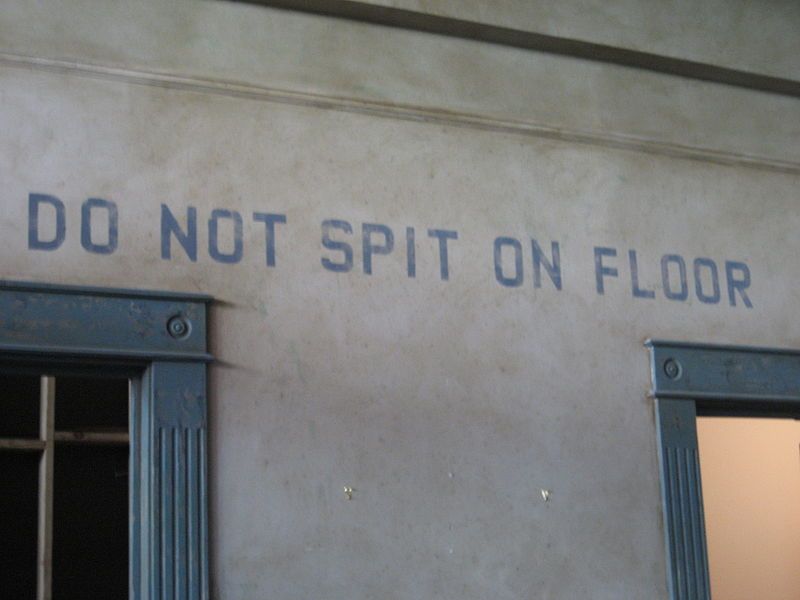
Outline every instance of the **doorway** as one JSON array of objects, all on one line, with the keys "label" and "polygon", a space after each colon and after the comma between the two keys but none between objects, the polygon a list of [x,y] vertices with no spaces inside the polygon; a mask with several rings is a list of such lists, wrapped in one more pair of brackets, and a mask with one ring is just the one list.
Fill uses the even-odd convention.
[{"label": "doorway", "polygon": [[795,419],[800,418],[800,352],[795,350],[711,345],[656,340],[647,342],[651,355],[652,394],[655,402],[669,591],[671,600],[736,600],[745,599],[784,600],[800,598],[800,581],[796,567],[800,558],[800,455],[800,427]]},{"label": "doorway", "polygon": [[128,598],[133,599],[177,597],[200,600],[209,599],[206,364],[212,360],[207,344],[207,318],[211,297],[196,294],[0,281],[0,428],[0,464],[12,477],[3,476],[0,497],[0,598]]}]

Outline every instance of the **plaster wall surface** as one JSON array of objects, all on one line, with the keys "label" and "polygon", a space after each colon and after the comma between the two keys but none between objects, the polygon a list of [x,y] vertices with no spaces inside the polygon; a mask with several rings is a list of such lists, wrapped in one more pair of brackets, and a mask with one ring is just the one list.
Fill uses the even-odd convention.
[{"label": "plaster wall surface", "polygon": [[[212,313],[211,430],[212,555],[216,597],[464,598],[664,598],[664,572],[653,419],[644,338],[650,336],[713,342],[791,346],[797,344],[794,229],[797,177],[527,138],[56,75],[3,69],[2,174],[3,278],[202,291],[219,299]],[[746,260],[753,274],[752,309],[666,300],[657,280],[659,257],[668,253]],[[320,222],[332,218],[388,224],[396,233],[411,225],[420,232],[416,278],[408,278],[402,252],[375,258],[373,275],[363,275],[357,242],[354,272],[335,274],[322,268],[321,257],[341,258],[320,245]],[[493,276],[492,242],[499,235],[561,241],[564,288],[500,287]],[[76,236],[80,204],[87,196],[107,197],[120,205],[120,248],[111,256],[88,255]],[[67,238],[61,249],[47,253],[27,250],[27,197],[32,190],[57,195],[66,204]],[[244,259],[234,265],[218,264],[207,256],[204,222],[213,207],[238,210],[246,223]],[[659,294],[654,300],[633,298],[626,278],[609,279],[605,295],[596,294],[593,245],[618,246],[622,271],[627,248],[639,249],[643,284]],[[200,213],[200,255],[193,264],[175,244],[172,261],[160,256],[160,203],[182,217],[190,204]],[[252,226],[252,211],[283,212],[288,223],[277,231],[275,268],[265,267],[263,229]],[[460,238],[450,244],[450,280],[441,280],[435,242],[421,234],[430,226],[457,230]],[[345,500],[344,485],[355,487],[353,501]],[[542,501],[541,489],[553,490],[549,503]]]},{"label": "plaster wall surface", "polygon": [[[758,150],[781,161],[793,157],[796,101],[600,66],[586,96],[563,88],[587,84],[583,63],[566,61],[542,67],[550,58],[440,39],[219,3],[175,4],[179,9],[112,3],[59,30],[44,12],[42,28],[23,34],[31,9],[15,5],[0,20],[6,51],[27,54],[25,61],[5,58],[0,69],[1,277],[61,283],[200,291],[218,299],[211,311],[210,430],[211,541],[213,598],[548,599],[667,598],[655,434],[645,338],[796,347],[800,332],[792,310],[798,298],[796,172],[721,164],[603,143],[581,143],[499,128],[326,102],[335,82],[357,98],[421,102],[427,93],[438,108],[484,107],[498,93],[497,110],[526,119],[531,114],[513,90],[540,90],[527,84],[514,89],[518,69],[543,68],[542,80],[562,87],[545,110],[555,110],[545,123],[583,126],[595,117],[604,133],[650,127],[638,102],[665,96],[662,126],[652,136],[694,144],[698,127],[728,151]],[[700,303],[690,269],[686,301],[667,299],[659,261],[667,254],[710,258],[718,265],[721,288],[718,303]],[[119,208],[119,246],[108,256],[86,252],[80,244],[81,205],[89,196],[109,199]],[[58,250],[28,248],[29,194],[52,194],[65,204],[66,236]],[[208,222],[216,208],[242,216],[242,257],[228,265],[210,257]],[[162,204],[185,226],[189,206],[198,212],[198,255],[192,262],[173,237],[169,259],[162,252]],[[524,282],[518,287],[502,286],[495,273],[495,238],[516,237],[524,251]],[[540,288],[533,287],[531,237],[551,256],[551,241],[560,246],[562,288],[543,273]],[[365,274],[362,224],[385,224],[396,237],[392,253],[372,256],[372,274]],[[341,264],[343,253],[322,245],[322,221],[346,220],[354,231],[333,230],[333,239],[352,244],[353,270],[337,273],[325,268],[323,258]],[[724,275],[726,261],[744,262],[751,272],[750,308],[729,302]],[[227,74],[276,89],[290,84],[298,94],[274,95],[197,81]],[[282,214],[287,222],[276,226],[274,267],[266,264],[265,224],[254,221],[253,212]],[[759,122],[758,136],[712,121],[724,111],[702,99],[729,99],[744,128]],[[598,294],[594,253],[599,246],[616,250],[604,263],[619,270]],[[217,251],[230,256],[236,248],[231,215],[218,218]],[[428,229],[456,231],[459,238],[449,241],[448,278],[443,278],[439,243]],[[628,250],[637,251],[639,284],[655,297],[633,297]],[[613,103],[616,76],[636,87],[629,104]],[[408,277],[406,227],[415,228],[415,277]],[[271,35],[247,27],[266,13]],[[268,50],[269,61],[243,50],[243,42]],[[506,276],[515,266],[507,246],[501,254]],[[105,225],[100,211],[92,230],[102,243]],[[52,224],[43,210],[42,236],[51,235]],[[381,60],[399,70],[369,70]],[[357,78],[328,73],[332,64]],[[313,48],[301,58],[286,49]],[[115,36],[98,25],[114,21]],[[611,124],[594,112],[604,106]]]},{"label": "plaster wall surface", "polygon": [[749,0],[704,0],[698,1],[676,0],[626,0],[611,2],[600,0],[568,0],[560,2],[534,2],[522,0],[367,0],[364,3],[400,8],[556,36],[627,48],[656,54],[793,79],[800,79],[800,68],[794,58],[800,51],[800,5],[790,0],[772,0],[761,2]]},{"label": "plaster wall surface", "polygon": [[23,2],[0,0],[0,63],[27,68],[80,70],[94,77],[147,81],[156,85],[197,89],[213,93],[256,96],[317,105],[331,105],[353,111],[387,113],[416,120],[468,122],[472,125],[632,147],[669,154],[700,154],[725,160],[760,161],[800,171],[800,104],[796,99],[557,56],[236,3],[184,0],[165,3],[153,0],[138,2],[82,0]]}]

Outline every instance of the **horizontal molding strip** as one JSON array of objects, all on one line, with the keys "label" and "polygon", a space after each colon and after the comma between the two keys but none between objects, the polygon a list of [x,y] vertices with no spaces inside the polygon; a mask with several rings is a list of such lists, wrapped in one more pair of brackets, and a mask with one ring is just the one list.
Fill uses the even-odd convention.
[{"label": "horizontal molding strip", "polygon": [[648,340],[645,345],[650,349],[651,361],[652,394],[658,398],[689,399],[722,402],[779,402],[800,404],[800,350],[707,345],[670,341]]},{"label": "horizontal molding strip", "polygon": [[641,69],[660,73],[800,98],[800,81],[710,64],[609,45],[562,37],[407,9],[373,4],[352,0],[234,0],[243,3],[296,11],[390,27],[477,41]]},{"label": "horizontal molding strip", "polygon": [[627,150],[662,156],[791,174],[800,174],[800,162],[779,160],[761,156],[667,142],[631,135],[564,128],[532,122],[497,118],[478,114],[458,112],[422,106],[379,102],[360,99],[285,90],[225,80],[195,77],[128,69],[74,61],[0,53],[0,67],[18,68],[190,92],[309,107],[409,121],[520,135]]},{"label": "horizontal molding strip", "polygon": [[0,279],[0,290],[6,290],[24,292],[49,292],[66,295],[85,295],[89,294],[95,297],[126,298],[140,298],[150,300],[159,300],[183,302],[200,302],[204,304],[209,304],[214,300],[211,296],[204,294],[181,292],[173,292],[158,290],[129,289],[125,288],[110,288],[62,284],[55,284],[32,281],[6,280]]},{"label": "horizontal molding strip", "polygon": [[41,285],[0,281],[0,353],[8,355],[83,356],[97,358],[109,358],[201,362],[208,362],[212,359],[207,350],[207,326],[208,298],[193,295],[181,298],[178,294],[157,292],[150,298],[140,289],[126,295],[123,290],[111,289],[99,294],[95,287],[81,293],[73,286]]},{"label": "horizontal molding strip", "polygon": [[137,350],[84,347],[71,347],[67,348],[55,346],[15,344],[0,342],[0,353],[19,358],[29,357],[66,358],[111,359],[150,362],[155,361],[174,362],[207,363],[214,362],[214,356],[209,353],[199,352],[141,351]]}]

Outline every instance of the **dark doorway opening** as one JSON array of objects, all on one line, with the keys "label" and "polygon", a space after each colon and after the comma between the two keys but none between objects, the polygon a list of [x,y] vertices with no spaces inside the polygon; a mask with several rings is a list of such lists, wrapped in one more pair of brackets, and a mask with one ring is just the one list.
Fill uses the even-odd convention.
[{"label": "dark doorway opening", "polygon": [[0,577],[0,598],[55,598],[62,600],[93,598],[127,598],[129,585],[129,381],[124,378],[57,376],[24,373],[0,375],[0,478],[6,482],[0,495]]}]

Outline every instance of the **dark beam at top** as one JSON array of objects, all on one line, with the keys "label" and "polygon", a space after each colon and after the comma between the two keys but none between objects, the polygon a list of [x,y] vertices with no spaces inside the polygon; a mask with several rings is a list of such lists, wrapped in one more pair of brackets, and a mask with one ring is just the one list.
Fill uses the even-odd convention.
[{"label": "dark beam at top", "polygon": [[373,24],[465,39],[601,62],[776,94],[800,98],[800,81],[755,73],[689,60],[667,57],[656,54],[543,34],[448,17],[348,0],[233,0],[245,3],[305,12]]}]

